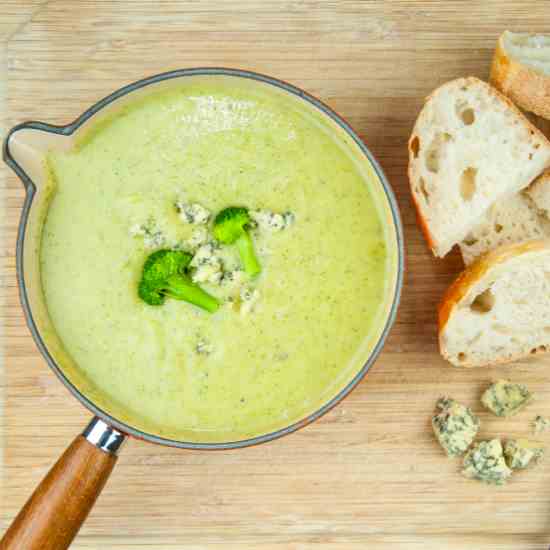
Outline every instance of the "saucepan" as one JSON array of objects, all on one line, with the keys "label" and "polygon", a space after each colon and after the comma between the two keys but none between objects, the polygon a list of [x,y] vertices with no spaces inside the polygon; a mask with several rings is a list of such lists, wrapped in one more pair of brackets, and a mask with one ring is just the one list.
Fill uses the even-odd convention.
[{"label": "saucepan", "polygon": [[[293,432],[316,420],[342,400],[363,378],[379,354],[395,318],[402,286],[404,257],[402,227],[395,197],[380,166],[360,138],[344,120],[322,102],[294,86],[276,79],[247,71],[219,68],[199,68],[178,70],[150,77],[121,88],[92,106],[73,122],[65,126],[56,126],[39,122],[27,122],[12,128],[5,141],[3,151],[4,160],[23,182],[26,194],[20,220],[16,251],[18,283],[21,301],[28,325],[36,344],[49,366],[64,385],[94,416],[82,434],[78,435],[43,480],[8,529],[0,544],[1,549],[62,549],[68,547],[88,514],[114,467],[118,453],[127,437],[135,437],[145,441],[184,449],[207,450],[237,449],[270,441]],[[127,103],[152,92],[179,85],[186,80],[199,79],[239,79],[251,86],[270,87],[287,96],[303,109],[308,109],[324,119],[333,132],[345,136],[345,142],[357,162],[369,167],[376,177],[377,192],[383,197],[381,217],[386,228],[395,267],[389,277],[383,320],[374,336],[368,359],[360,369],[350,373],[335,395],[330,396],[314,412],[282,428],[250,438],[216,441],[182,440],[149,432],[127,415],[118,414],[104,404],[72,363],[50,320],[42,290],[39,255],[42,226],[48,209],[49,191],[46,182],[45,153],[52,150],[70,150],[87,129],[114,113]]]}]

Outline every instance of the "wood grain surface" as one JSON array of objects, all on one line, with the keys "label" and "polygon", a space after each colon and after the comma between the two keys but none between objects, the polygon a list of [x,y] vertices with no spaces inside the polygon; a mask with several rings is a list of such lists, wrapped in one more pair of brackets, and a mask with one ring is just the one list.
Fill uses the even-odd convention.
[{"label": "wood grain surface", "polygon": [[78,435],[40,483],[32,495],[27,501],[0,541],[0,550],[63,550],[69,547],[89,513],[110,475],[117,460],[115,456],[100,449],[85,439],[84,435]]},{"label": "wood grain surface", "polygon": [[[534,414],[550,415],[550,358],[495,369],[455,370],[442,361],[436,352],[436,302],[461,265],[456,253],[443,261],[431,258],[417,228],[406,182],[406,141],[425,95],[444,81],[469,73],[486,79],[495,40],[503,29],[549,32],[550,3],[546,1],[243,1],[146,1],[4,0],[0,9],[0,24],[5,54],[2,58],[5,126],[32,118],[60,124],[71,121],[86,107],[119,86],[153,73],[182,67],[222,65],[252,69],[290,81],[323,99],[350,121],[380,161],[397,194],[405,226],[408,269],[400,313],[386,348],[373,370],[348,399],[320,421],[294,435],[266,445],[237,452],[204,453],[179,451],[133,441],[125,448],[115,472],[72,548],[79,549],[287,549],[358,550],[362,549],[545,550],[550,543],[550,463],[516,476],[507,487],[494,489],[460,478],[458,461],[446,459],[430,434],[429,419],[436,398],[445,392],[472,406],[482,416],[481,436],[528,435]],[[5,169],[2,266],[4,378],[3,427],[4,456],[0,527],[5,527],[89,416],[54,377],[35,348],[19,307],[15,278],[14,241],[23,192],[16,177]],[[498,375],[527,383],[539,396],[536,403],[511,420],[500,420],[482,412],[478,398],[485,384]],[[550,446],[550,433],[542,436]]]}]

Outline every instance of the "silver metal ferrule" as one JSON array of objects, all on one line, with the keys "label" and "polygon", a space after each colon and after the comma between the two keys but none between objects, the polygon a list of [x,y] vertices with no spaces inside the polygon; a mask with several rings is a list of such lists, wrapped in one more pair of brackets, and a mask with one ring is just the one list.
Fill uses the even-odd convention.
[{"label": "silver metal ferrule", "polygon": [[101,450],[105,452],[116,456],[126,440],[126,435],[118,431],[97,417],[94,417],[82,433],[85,439]]}]

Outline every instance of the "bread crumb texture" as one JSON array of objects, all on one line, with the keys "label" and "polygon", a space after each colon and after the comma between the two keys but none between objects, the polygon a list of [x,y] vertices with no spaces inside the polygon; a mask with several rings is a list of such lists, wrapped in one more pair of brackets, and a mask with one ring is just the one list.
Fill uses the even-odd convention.
[{"label": "bread crumb texture", "polygon": [[500,248],[478,261],[462,274],[448,290],[440,306],[440,348],[443,356],[456,366],[482,366],[506,362],[548,351],[550,344],[550,241],[533,241],[526,243]]},{"label": "bread crumb texture", "polygon": [[550,163],[550,143],[505,96],[486,83],[470,76],[452,81],[435,90],[427,100],[416,122],[409,144],[409,176],[411,189],[421,223],[435,256],[444,256],[455,245],[466,239],[471,230],[479,224],[491,206],[527,187]]}]

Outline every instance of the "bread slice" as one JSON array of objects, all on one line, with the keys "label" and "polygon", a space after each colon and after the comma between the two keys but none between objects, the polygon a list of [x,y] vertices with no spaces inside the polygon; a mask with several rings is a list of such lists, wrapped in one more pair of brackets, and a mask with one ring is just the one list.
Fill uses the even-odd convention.
[{"label": "bread slice", "polygon": [[540,214],[544,216],[550,221],[550,170],[547,170],[525,191]]},{"label": "bread slice", "polygon": [[473,228],[459,246],[465,265],[469,265],[480,256],[500,246],[529,240],[550,238],[550,170],[543,174],[530,186],[526,190],[501,200],[492,205],[483,217],[482,221]]},{"label": "bread slice", "polygon": [[441,354],[455,366],[473,367],[507,362],[541,352],[550,350],[550,240],[538,240],[498,248],[486,255],[466,269],[448,289],[439,307],[439,342]]},{"label": "bread slice", "polygon": [[520,33],[505,31],[499,38],[492,63],[490,80],[492,84],[515,102],[520,107],[550,120],[550,36]]},{"label": "bread slice", "polygon": [[441,86],[428,98],[416,122],[409,144],[409,180],[420,224],[435,256],[444,256],[455,245],[464,240],[470,230],[477,225],[492,204],[525,188],[550,164],[550,143],[539,130],[534,127],[508,99],[486,83],[474,77],[456,79]]}]

